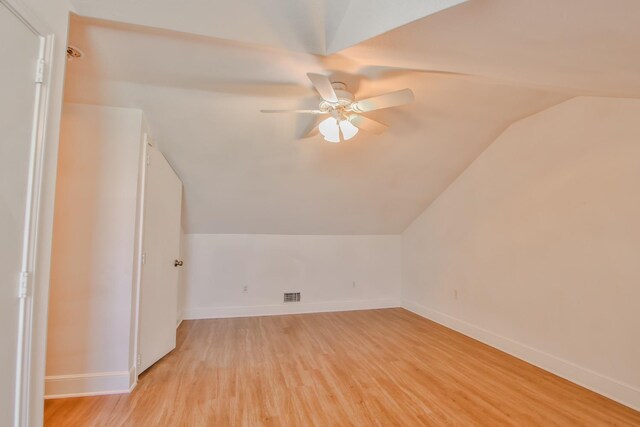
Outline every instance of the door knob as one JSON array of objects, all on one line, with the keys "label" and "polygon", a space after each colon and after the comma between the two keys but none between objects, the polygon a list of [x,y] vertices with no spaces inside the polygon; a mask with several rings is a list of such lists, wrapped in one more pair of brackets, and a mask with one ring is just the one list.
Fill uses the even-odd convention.
[{"label": "door knob", "polygon": [[182,266],[183,265],[183,261],[181,260],[177,260],[177,258],[174,262],[174,267]]}]

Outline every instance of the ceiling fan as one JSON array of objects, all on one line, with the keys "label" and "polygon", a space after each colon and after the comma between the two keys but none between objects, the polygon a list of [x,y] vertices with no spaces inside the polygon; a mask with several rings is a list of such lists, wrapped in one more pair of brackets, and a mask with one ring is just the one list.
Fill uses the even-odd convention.
[{"label": "ceiling fan", "polygon": [[410,103],[414,100],[414,94],[409,88],[356,101],[352,93],[348,91],[345,84],[340,82],[331,82],[328,77],[320,74],[308,73],[307,75],[313,85],[322,98],[318,108],[314,110],[260,110],[264,113],[294,113],[324,115],[330,116],[319,123],[318,128],[326,141],[336,143],[348,140],[354,137],[360,129],[376,134],[381,134],[388,126],[361,114],[380,109],[398,106]]}]

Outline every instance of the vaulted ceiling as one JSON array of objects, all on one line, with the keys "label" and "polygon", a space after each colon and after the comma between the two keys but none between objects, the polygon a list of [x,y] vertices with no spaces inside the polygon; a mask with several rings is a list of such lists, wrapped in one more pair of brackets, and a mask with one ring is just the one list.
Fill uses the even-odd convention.
[{"label": "vaulted ceiling", "polygon": [[85,16],[166,29],[187,33],[324,55],[335,52],[413,21],[466,1],[462,0],[402,0],[398,1],[378,0],[244,0],[238,1],[212,0],[72,0],[79,14]]},{"label": "vaulted ceiling", "polygon": [[[73,0],[81,16],[73,19],[69,42],[86,52],[84,59],[68,62],[66,101],[139,108],[144,110],[157,144],[184,182],[186,232],[195,233],[355,234],[400,233],[510,124],[578,94],[640,97],[639,27],[640,1],[618,0],[615,5],[593,0],[492,0],[448,1],[407,0],[396,2],[377,0],[248,0],[240,2],[192,0],[145,0],[131,1]],[[260,114],[260,108],[315,108],[320,100],[305,76],[309,72],[320,72],[345,83],[359,98],[408,87],[416,93],[416,103],[369,114],[391,128],[380,137],[361,132],[352,140],[339,144],[324,143],[320,137],[301,138],[313,123],[313,117]]]}]

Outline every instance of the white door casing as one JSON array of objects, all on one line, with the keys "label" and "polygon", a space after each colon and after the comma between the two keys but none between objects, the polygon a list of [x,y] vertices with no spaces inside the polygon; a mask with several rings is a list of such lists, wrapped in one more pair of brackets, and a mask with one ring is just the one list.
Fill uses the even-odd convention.
[{"label": "white door casing", "polygon": [[40,31],[31,22],[36,18],[13,1],[0,0],[0,65],[0,310],[0,412],[3,422],[12,422],[14,426],[28,425],[31,359],[32,321],[32,282],[34,271],[44,132],[47,92],[45,69],[51,53],[52,36],[45,37],[41,22],[36,23]]},{"label": "white door casing", "polygon": [[153,146],[147,145],[147,158],[145,172],[142,235],[142,270],[140,284],[138,326],[138,362],[137,373],[140,374],[173,349],[176,344],[176,332],[179,268],[173,264],[179,258],[181,215],[182,183],[159,150]]}]

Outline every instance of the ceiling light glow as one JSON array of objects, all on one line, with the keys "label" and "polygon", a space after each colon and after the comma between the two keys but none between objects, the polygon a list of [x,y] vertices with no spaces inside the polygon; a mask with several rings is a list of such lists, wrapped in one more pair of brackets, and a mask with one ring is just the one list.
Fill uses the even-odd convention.
[{"label": "ceiling light glow", "polygon": [[329,117],[321,122],[318,126],[320,132],[324,137],[325,140],[329,142],[338,143],[340,142],[340,129],[338,125],[338,120],[333,117]]},{"label": "ceiling light glow", "polygon": [[321,122],[318,126],[320,132],[324,137],[325,140],[329,142],[338,143],[344,140],[348,140],[352,138],[357,134],[359,129],[348,120],[339,120],[334,117],[329,117]]},{"label": "ceiling light glow", "polygon": [[348,140],[352,138],[357,134],[359,129],[355,126],[348,120],[342,120],[339,122],[339,126],[343,136],[344,140]]}]

